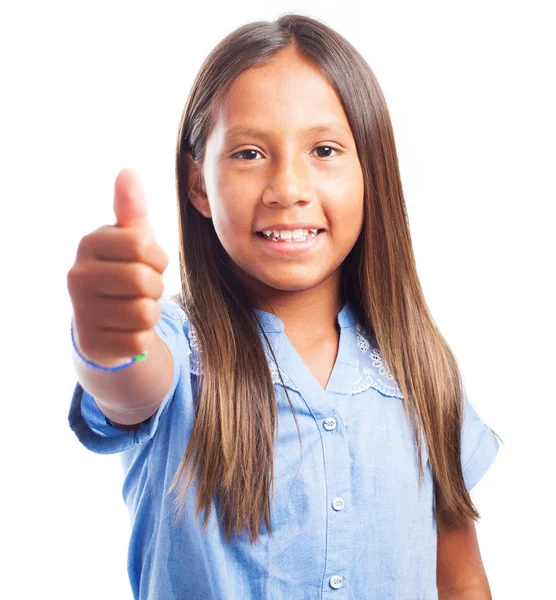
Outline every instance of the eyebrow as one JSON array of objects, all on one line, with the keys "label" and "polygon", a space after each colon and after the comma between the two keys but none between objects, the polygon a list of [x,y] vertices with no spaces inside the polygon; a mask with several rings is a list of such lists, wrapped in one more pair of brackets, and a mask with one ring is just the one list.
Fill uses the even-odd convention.
[{"label": "eyebrow", "polygon": [[[341,132],[350,136],[351,136],[351,131],[342,124],[330,123],[320,123],[304,128],[299,131],[300,135],[315,134],[319,134]],[[231,138],[241,135],[267,137],[268,133],[262,130],[256,128],[239,125],[228,130],[224,136],[224,141],[227,141]]]}]

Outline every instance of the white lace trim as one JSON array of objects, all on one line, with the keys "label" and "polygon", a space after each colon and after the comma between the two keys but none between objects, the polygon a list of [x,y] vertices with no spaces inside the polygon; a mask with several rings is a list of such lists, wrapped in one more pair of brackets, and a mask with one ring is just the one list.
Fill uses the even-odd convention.
[{"label": "white lace trim", "polygon": [[192,353],[190,356],[190,370],[192,374],[199,375],[200,373],[200,365],[198,357],[198,346],[197,335],[195,330],[191,322],[189,326],[188,336],[188,340]]},{"label": "white lace trim", "polygon": [[183,325],[187,322],[187,318],[184,311],[183,310],[180,306],[176,304],[174,307],[176,316],[182,325]]},{"label": "white lace trim", "polygon": [[402,398],[401,391],[385,360],[383,358],[378,348],[371,344],[366,333],[358,321],[356,325],[357,344],[362,353],[365,354],[370,350],[369,357],[371,366],[361,366],[358,358],[356,362],[356,369],[357,377],[352,386],[351,392],[355,394],[372,387],[387,395]]}]

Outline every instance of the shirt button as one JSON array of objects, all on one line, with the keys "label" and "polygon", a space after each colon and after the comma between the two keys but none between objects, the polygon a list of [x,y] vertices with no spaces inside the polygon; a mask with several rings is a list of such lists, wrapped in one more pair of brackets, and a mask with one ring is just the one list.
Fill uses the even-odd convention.
[{"label": "shirt button", "polygon": [[341,587],[343,582],[343,580],[341,576],[337,575],[333,575],[330,579],[329,584],[330,582],[331,587],[335,588],[336,589]]},{"label": "shirt button", "polygon": [[328,417],[328,418],[324,420],[324,428],[329,431],[335,429],[336,425],[336,421],[333,417]]},{"label": "shirt button", "polygon": [[344,507],[344,501],[341,497],[337,497],[332,501],[332,505],[334,509],[338,511],[343,509]]}]

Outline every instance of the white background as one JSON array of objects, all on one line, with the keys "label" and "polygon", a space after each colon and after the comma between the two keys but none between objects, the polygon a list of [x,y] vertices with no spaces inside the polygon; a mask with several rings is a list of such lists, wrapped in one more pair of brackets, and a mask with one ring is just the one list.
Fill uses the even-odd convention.
[{"label": "white background", "polygon": [[0,134],[2,230],[0,238],[3,282],[1,363],[2,377],[2,545],[4,552],[0,596],[12,599],[42,597],[132,599],[126,569],[129,522],[121,492],[122,474],[118,455],[95,455],[82,447],[68,425],[67,415],[74,384],[69,327],[72,308],[65,282],[81,237],[102,224],[115,222],[112,210],[114,178],[123,167],[134,167],[144,181],[153,229],[171,261],[165,275],[166,294],[179,289],[174,157],[177,128],[191,83],[204,58],[227,33],[250,20],[271,20],[292,9],[320,19],[346,37],[366,58],[382,87],[392,118],[419,274],[433,317],[457,356],[474,407],[505,442],[489,472],[471,492],[482,519],[476,527],[494,599],[548,598],[554,590],[554,497],[551,493],[554,453],[551,438],[555,414],[554,275],[555,64],[554,21],[549,14],[550,2],[365,2],[341,1],[253,3],[122,2],[12,2],[0,16],[1,86]]}]

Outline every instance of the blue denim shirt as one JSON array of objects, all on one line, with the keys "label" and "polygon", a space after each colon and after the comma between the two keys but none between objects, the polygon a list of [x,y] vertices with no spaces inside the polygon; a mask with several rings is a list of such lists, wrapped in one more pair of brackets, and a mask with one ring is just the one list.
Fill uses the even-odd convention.
[{"label": "blue denim shirt", "polygon": [[[205,533],[201,532],[202,518],[194,520],[197,485],[191,486],[181,521],[173,527],[172,501],[176,493],[164,496],[184,454],[194,421],[193,397],[200,371],[194,330],[179,306],[163,296],[160,300],[162,314],[155,330],[168,346],[174,358],[173,385],[156,413],[137,430],[124,431],[113,427],[99,410],[92,396],[76,384],[69,413],[69,424],[83,445],[95,453],[120,453],[124,473],[123,496],[129,510],[132,527],[128,556],[128,572],[134,599],[147,600],[319,599],[342,600],[437,600],[436,565],[437,537],[431,473],[423,445],[424,487],[419,489],[416,446],[406,419],[402,394],[379,352],[346,303],[337,318],[341,328],[339,351],[325,391],[285,335],[284,325],[276,315],[260,310],[256,311],[276,353],[277,365],[267,354],[274,381],[279,413],[279,437],[275,453],[275,493],[271,513],[274,532],[270,537],[263,525],[261,538],[252,545],[246,533],[227,544],[214,507]],[[466,487],[470,490],[486,472],[496,456],[500,444],[465,396],[461,459]],[[303,441],[303,461],[293,414],[277,374],[280,369],[297,415]]]}]

